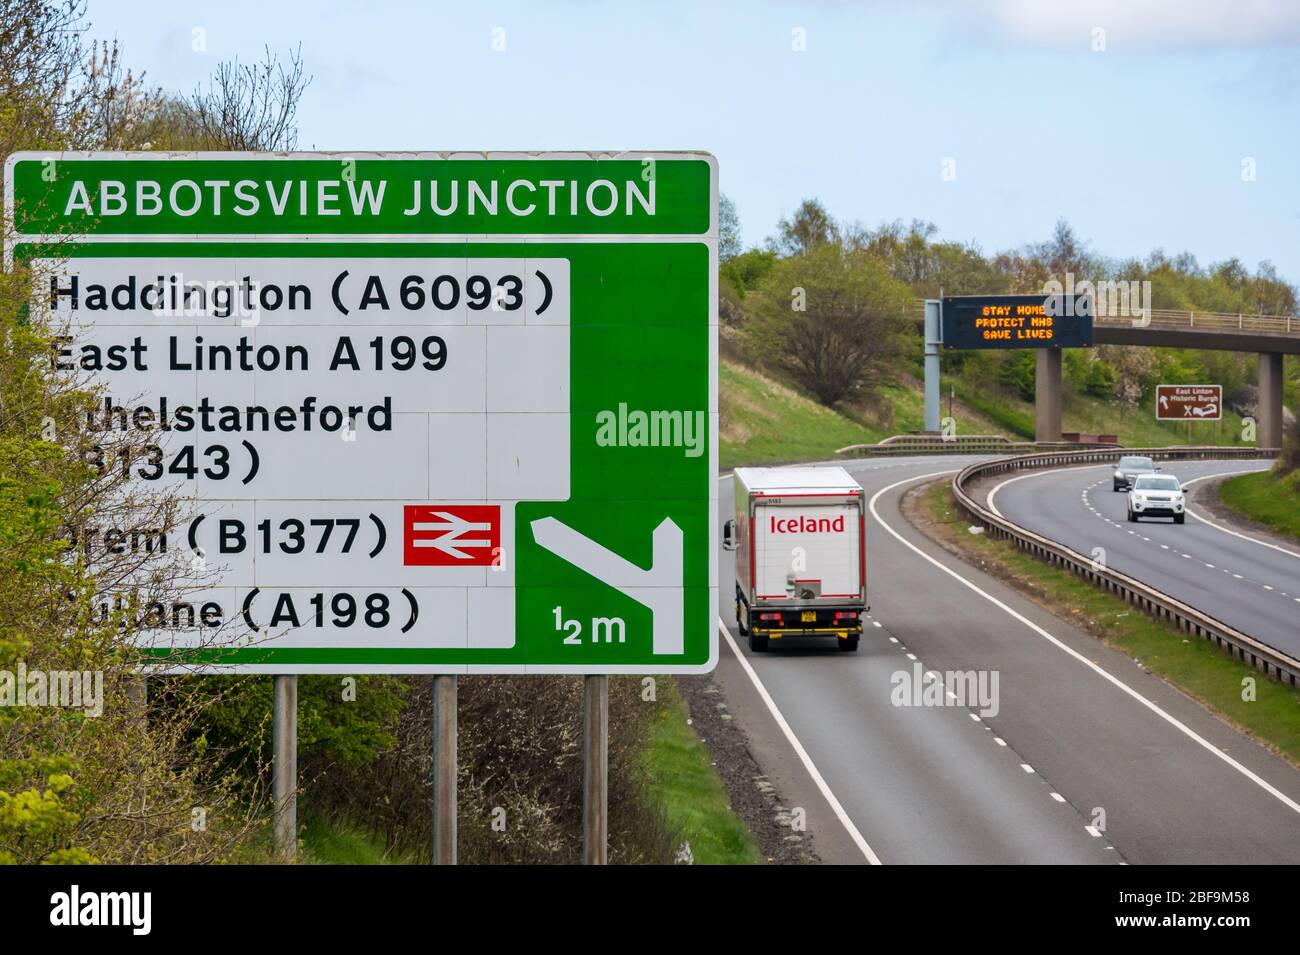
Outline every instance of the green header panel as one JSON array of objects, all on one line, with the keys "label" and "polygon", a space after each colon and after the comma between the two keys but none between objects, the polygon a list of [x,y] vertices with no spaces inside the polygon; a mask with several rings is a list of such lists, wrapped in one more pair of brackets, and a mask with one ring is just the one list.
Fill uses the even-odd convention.
[{"label": "green header panel", "polygon": [[5,196],[13,198],[12,219],[19,235],[344,235],[585,234],[702,235],[710,232],[710,165],[704,158],[656,154],[560,158],[437,155],[369,156],[362,154],[124,154],[120,156],[22,153],[10,158]]}]

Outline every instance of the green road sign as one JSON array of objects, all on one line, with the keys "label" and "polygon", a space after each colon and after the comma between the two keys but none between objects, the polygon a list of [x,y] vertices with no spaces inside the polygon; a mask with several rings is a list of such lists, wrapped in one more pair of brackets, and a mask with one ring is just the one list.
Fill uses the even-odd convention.
[{"label": "green road sign", "polygon": [[[69,330],[51,356],[55,368],[102,384],[92,419],[96,427],[135,439],[135,459],[94,462],[131,471],[141,486],[180,496],[188,506],[180,526],[155,541],[160,558],[188,560],[194,571],[181,598],[128,604],[146,623],[149,651],[163,667],[197,663],[258,672],[635,673],[706,671],[715,664],[717,617],[717,168],[711,155],[686,153],[260,154],[21,154],[6,164],[5,209],[16,233],[4,251],[36,266],[35,305]],[[99,529],[97,547],[139,539],[139,528]]]}]

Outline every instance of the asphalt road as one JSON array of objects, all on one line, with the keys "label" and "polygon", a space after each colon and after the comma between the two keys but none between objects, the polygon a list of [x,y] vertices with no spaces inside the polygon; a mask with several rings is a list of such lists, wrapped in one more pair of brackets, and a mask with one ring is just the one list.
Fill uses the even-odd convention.
[{"label": "asphalt road", "polygon": [[[1110,467],[1088,467],[1040,472],[1006,482],[993,496],[995,507],[1010,520],[1088,555],[1100,547],[1107,566],[1136,578],[1292,656],[1300,659],[1300,548],[1277,549],[1228,532],[1216,521],[1195,519],[1203,513],[1191,502],[1192,516],[1181,526],[1166,518],[1152,518],[1133,524],[1126,520],[1127,493],[1113,491]],[[1212,462],[1166,462],[1162,467],[1185,482],[1206,476],[1267,468],[1272,463]]]},{"label": "asphalt road", "polygon": [[[791,808],[805,808],[818,850],[826,861],[904,863],[1077,863],[1300,862],[1300,773],[1130,661],[936,547],[902,518],[898,505],[907,479],[964,465],[971,457],[862,461],[849,465],[880,517],[867,516],[868,591],[872,607],[861,648],[854,655],[838,651],[831,640],[808,641],[754,654],[737,634],[729,598],[734,592],[734,555],[723,552],[719,569],[724,622],[757,684],[724,639],[717,678],[733,714],[750,733],[752,749]],[[895,681],[916,663],[928,670],[998,673],[997,715],[979,716],[976,706],[894,706]],[[732,481],[724,475],[718,496],[723,519],[732,513]]]}]

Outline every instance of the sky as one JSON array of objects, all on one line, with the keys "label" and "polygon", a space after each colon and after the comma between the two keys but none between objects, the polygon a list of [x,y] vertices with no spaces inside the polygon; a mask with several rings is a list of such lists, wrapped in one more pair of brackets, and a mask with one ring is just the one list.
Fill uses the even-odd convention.
[{"label": "sky", "polygon": [[734,200],[747,244],[760,244],[804,197],[818,197],[837,219],[873,226],[896,219],[932,221],[941,239],[976,243],[986,254],[1046,239],[1063,216],[1094,251],[1115,258],[1190,251],[1204,265],[1236,255],[1250,267],[1269,259],[1292,284],[1300,280],[1300,4],[1291,0],[831,0],[801,3],[554,0],[547,2],[301,2],[88,0],[92,37],[119,39],[127,62],[162,87],[187,91],[204,82],[219,61],[300,47],[311,81],[300,110],[300,149],[701,149],[718,156],[722,192]]}]

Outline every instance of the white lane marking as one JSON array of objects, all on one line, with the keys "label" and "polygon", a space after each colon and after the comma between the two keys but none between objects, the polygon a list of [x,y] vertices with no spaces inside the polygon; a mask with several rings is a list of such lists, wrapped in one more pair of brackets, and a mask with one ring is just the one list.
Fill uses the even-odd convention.
[{"label": "white lane marking", "polygon": [[953,473],[951,470],[920,475],[893,483],[877,491],[868,503],[869,510],[879,525],[906,547],[975,593],[982,597],[1115,686],[1281,802],[1293,811],[1300,815],[1300,804],[1208,741],[1158,705],[1103,668],[1075,650],[1000,600],[914,545],[883,520],[876,508],[876,503],[882,495],[905,484]]},{"label": "white lane marking", "polygon": [[1030,764],[1024,763],[1020,763],[1021,767],[1024,772],[1028,774],[1034,774],[1034,769]]},{"label": "white lane marking", "polygon": [[786,720],[749,662],[737,645],[723,621],[719,618],[718,622],[720,631],[773,717],[832,810],[869,863],[873,865],[881,865],[881,861],[849,817]]},{"label": "white lane marking", "polygon": [[999,746],[1006,747],[1007,745],[1006,741],[999,737],[994,737],[995,741]]},{"label": "white lane marking", "polygon": [[1094,825],[1089,825],[1085,827],[1086,831],[1094,838],[1101,838],[1101,833]]},{"label": "white lane marking", "polygon": [[1056,792],[1051,792],[1050,794],[1053,799],[1057,801],[1062,803],[1066,802],[1065,798],[1060,794]]},{"label": "white lane marking", "polygon": [[[1019,481],[1065,471],[1080,470],[1094,465],[1086,466],[1067,466],[1032,472],[1004,480],[990,490],[987,501],[989,508],[1000,517],[1005,517],[996,505],[996,496],[1003,487]],[[1288,549],[1232,530],[1187,508],[1185,512],[1197,520],[1225,533],[1300,559],[1300,553]],[[1259,467],[1216,472],[1195,477],[1183,482],[1184,486],[1211,478],[1259,472]],[[1121,525],[1106,518],[1107,523],[1117,527]],[[1088,487],[1094,487],[1104,482],[1099,481]],[[1163,545],[1161,549],[1169,549]]]},{"label": "white lane marking", "polygon": [[[1222,532],[1279,552],[1295,558],[1300,559],[1300,553],[1260,539],[1235,531],[1188,508],[1186,512],[1195,519]],[[1212,478],[1238,474],[1257,473],[1260,469],[1246,469],[1237,471],[1221,472],[1197,477],[1184,482],[1185,485]]]}]

